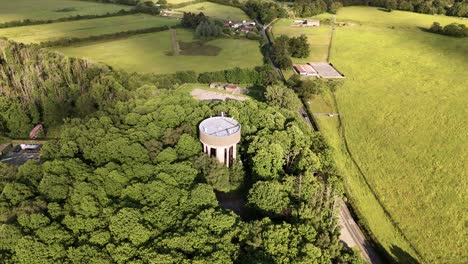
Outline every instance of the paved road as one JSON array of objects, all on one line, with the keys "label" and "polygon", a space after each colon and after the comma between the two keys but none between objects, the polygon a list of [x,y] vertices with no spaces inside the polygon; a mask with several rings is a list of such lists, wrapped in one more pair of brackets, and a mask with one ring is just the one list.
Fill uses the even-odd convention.
[{"label": "paved road", "polygon": [[[275,20],[266,25],[262,25],[257,19],[256,21],[258,25],[262,26],[262,28],[261,33],[263,37],[267,42],[270,47],[272,46],[272,40],[271,40],[266,32],[269,28],[276,20],[275,18]],[[281,80],[284,82],[286,81],[280,69],[275,65],[270,56],[269,60],[270,59],[271,64],[273,67],[275,71]]]},{"label": "paved road", "polygon": [[375,250],[368,241],[363,234],[360,228],[353,219],[351,214],[348,208],[344,202],[340,200],[340,207],[339,222],[342,229],[341,233],[340,238],[348,247],[355,247],[359,248],[362,256],[365,260],[373,264],[384,264]]}]

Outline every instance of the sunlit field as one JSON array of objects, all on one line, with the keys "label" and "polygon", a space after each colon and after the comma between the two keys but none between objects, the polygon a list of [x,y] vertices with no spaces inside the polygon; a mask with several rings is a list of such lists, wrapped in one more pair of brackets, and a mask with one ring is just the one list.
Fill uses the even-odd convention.
[{"label": "sunlit field", "polygon": [[217,4],[209,2],[204,2],[191,5],[189,5],[175,10],[179,11],[197,13],[203,12],[207,16],[224,20],[230,20],[234,21],[241,20],[249,20],[248,16],[241,9],[234,7]]},{"label": "sunlit field", "polygon": [[93,15],[117,12],[122,9],[127,10],[132,8],[128,6],[109,4],[105,4],[88,1],[58,0],[17,0],[13,1],[7,0],[0,0],[0,23],[12,21],[28,19],[33,20],[41,20],[54,19],[78,15]]},{"label": "sunlit field", "polygon": [[[388,13],[373,8],[349,7],[340,10],[337,16],[338,21],[355,21],[356,25],[336,28],[330,61],[347,76],[343,85],[336,93],[337,109],[334,105],[330,94],[319,97],[310,104],[312,112],[329,111],[339,111],[343,124],[343,135],[347,140],[351,153],[365,174],[361,176],[345,152],[343,141],[340,136],[338,118],[317,117],[320,128],[334,150],[339,171],[344,175],[350,197],[363,221],[386,250],[398,257],[396,247],[417,258],[409,243],[421,254],[423,263],[468,263],[466,227],[468,204],[468,159],[467,122],[468,74],[468,41],[424,32],[419,27],[429,27],[435,20],[444,25],[451,22],[466,23],[466,20],[441,16],[435,16],[395,11]],[[364,176],[390,215],[386,217],[377,201],[372,196],[364,181]],[[409,244],[393,226],[390,219],[394,221],[408,239]]]},{"label": "sunlit field", "polygon": [[39,43],[45,41],[50,41],[65,38],[69,38],[73,37],[80,38],[91,36],[95,36],[123,31],[140,29],[163,26],[167,25],[171,26],[181,23],[176,19],[152,16],[143,14],[136,14],[134,15],[129,15],[95,19],[91,19],[57,23],[29,26],[0,29],[0,36],[6,37],[15,41],[25,43]]},{"label": "sunlit field", "polygon": [[[67,55],[77,57],[85,57],[98,62],[103,62],[117,68],[129,71],[148,72],[164,74],[179,71],[193,70],[197,72],[214,71],[237,67],[247,68],[257,66],[262,64],[262,56],[259,49],[259,45],[257,41],[242,39],[217,39],[204,43],[201,47],[189,44],[196,44],[196,40],[193,39],[193,32],[181,29],[177,29],[177,40],[187,44],[187,46],[191,46],[181,52],[186,55],[171,56],[171,41],[169,31],[147,34],[133,36],[127,39],[93,43],[87,45],[66,47],[57,49],[61,52]],[[246,50],[250,51],[246,57]]]}]

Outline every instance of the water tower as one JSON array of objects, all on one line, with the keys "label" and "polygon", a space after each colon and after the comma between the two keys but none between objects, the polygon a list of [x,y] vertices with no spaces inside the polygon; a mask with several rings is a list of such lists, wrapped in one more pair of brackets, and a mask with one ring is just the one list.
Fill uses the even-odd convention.
[{"label": "water tower", "polygon": [[216,157],[219,162],[223,163],[228,167],[233,164],[233,162],[236,158],[236,151],[237,143],[240,142],[241,134],[241,125],[234,119],[229,117],[225,117],[223,112],[221,116],[211,117],[204,120],[199,124],[200,140],[203,145],[203,151],[211,157]]}]

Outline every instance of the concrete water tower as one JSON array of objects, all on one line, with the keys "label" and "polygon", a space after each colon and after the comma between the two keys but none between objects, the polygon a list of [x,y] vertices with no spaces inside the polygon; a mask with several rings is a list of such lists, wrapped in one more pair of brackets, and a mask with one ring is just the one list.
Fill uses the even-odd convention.
[{"label": "concrete water tower", "polygon": [[236,151],[237,143],[240,142],[241,134],[241,125],[234,119],[229,117],[225,117],[223,112],[221,116],[211,117],[204,120],[199,124],[200,140],[203,145],[203,151],[211,157],[216,157],[219,162],[223,163],[228,167],[233,164],[233,162],[236,158]]}]

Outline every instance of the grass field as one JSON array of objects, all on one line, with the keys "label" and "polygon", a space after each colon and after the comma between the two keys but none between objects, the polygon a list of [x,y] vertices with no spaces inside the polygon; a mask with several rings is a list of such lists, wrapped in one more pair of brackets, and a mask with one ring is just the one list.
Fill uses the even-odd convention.
[{"label": "grass field", "polygon": [[[0,23],[11,21],[28,19],[35,20],[56,19],[58,18],[72,16],[80,14],[80,15],[103,14],[109,12],[115,12],[123,9],[127,10],[132,7],[127,6],[108,4],[104,4],[93,2],[66,0],[17,0],[13,1],[7,0],[0,0]],[[71,11],[64,12],[65,9],[70,9]]]},{"label": "grass field", "polygon": [[[116,68],[132,71],[160,73],[160,74],[173,73],[177,71],[192,70],[199,72],[214,71],[237,67],[254,67],[262,64],[262,56],[259,49],[257,41],[242,39],[216,39],[205,43],[205,49],[209,54],[213,49],[220,53],[211,53],[212,56],[192,55],[168,56],[172,52],[170,33],[169,31],[139,35],[133,36],[127,39],[104,42],[92,43],[87,45],[59,48],[58,50],[66,55],[78,57],[85,57],[95,61],[106,63]],[[177,29],[177,39],[184,43],[189,44],[194,42],[193,33],[187,30]],[[184,50],[181,44],[181,54],[190,54],[191,50]],[[200,52],[200,47],[195,47],[194,53]],[[248,56],[245,55],[248,50]]]},{"label": "grass field", "polygon": [[241,9],[209,2],[204,2],[186,6],[182,8],[176,9],[177,11],[197,13],[203,12],[207,16],[224,20],[230,20],[234,21],[243,20],[249,20],[249,17]]},{"label": "grass field", "polygon": [[180,23],[180,21],[175,19],[161,17],[157,17],[143,14],[137,14],[133,15],[129,15],[114,17],[95,19],[82,20],[66,22],[48,24],[31,26],[0,29],[0,35],[19,42],[28,43],[38,43],[44,41],[49,41],[63,38],[76,37],[80,38],[85,37],[113,33],[123,31],[162,26],[167,25],[172,26]]},{"label": "grass field", "polygon": [[[342,21],[355,21],[359,25],[339,28],[335,32],[331,60],[347,77],[343,86],[336,93],[337,104],[345,134],[340,134],[338,118],[317,117],[320,129],[332,147],[339,171],[344,175],[349,195],[362,218],[362,222],[369,227],[382,246],[398,258],[402,257],[401,251],[417,256],[407,242],[394,227],[366,185],[366,179],[386,209],[413,246],[423,256],[420,261],[428,263],[468,263],[466,222],[468,217],[468,159],[467,122],[468,74],[468,40],[454,38],[423,32],[417,27],[429,27],[434,20],[446,24],[452,22],[466,23],[466,20],[440,16],[434,16],[395,11],[388,13],[373,8],[357,7],[341,8],[336,19]],[[336,111],[330,93],[311,102],[312,111]],[[361,175],[345,151],[342,135],[346,138],[351,153],[361,168],[365,178]]]},{"label": "grass field", "polygon": [[303,34],[307,36],[309,44],[311,49],[310,56],[306,58],[293,58],[293,63],[301,63],[323,61],[327,61],[328,51],[328,47],[330,43],[331,33],[332,29],[331,26],[322,24],[320,27],[292,27],[293,19],[280,19],[274,24],[272,32],[274,37],[278,37],[281,35],[286,35],[290,37],[299,36]]},{"label": "grass field", "polygon": [[[168,0],[167,3],[170,4],[178,4],[190,2],[193,0]],[[157,2],[157,0],[154,0],[154,2]]]}]

